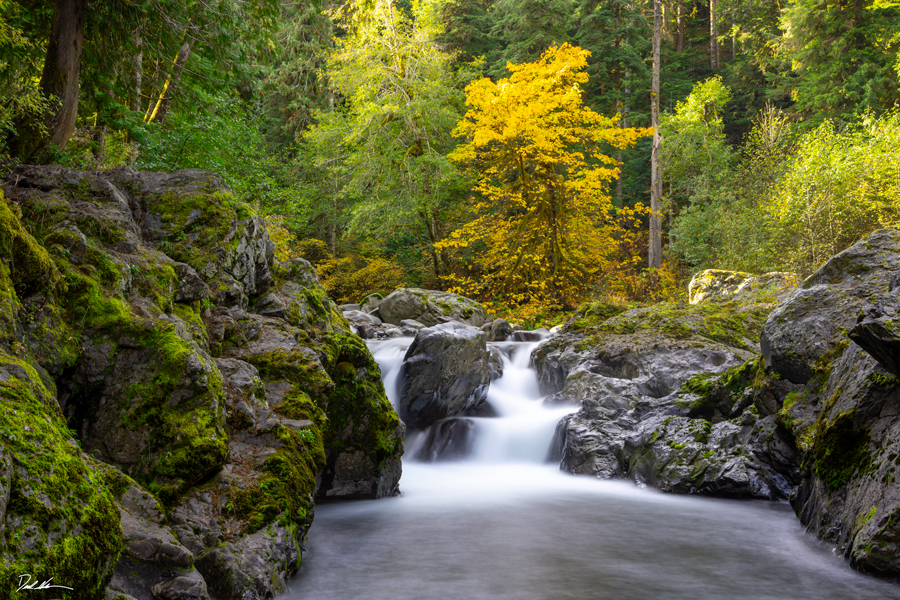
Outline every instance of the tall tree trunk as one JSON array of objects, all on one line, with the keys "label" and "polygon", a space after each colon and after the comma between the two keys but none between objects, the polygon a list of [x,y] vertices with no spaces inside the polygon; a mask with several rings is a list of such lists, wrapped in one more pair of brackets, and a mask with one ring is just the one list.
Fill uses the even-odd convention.
[{"label": "tall tree trunk", "polygon": [[718,39],[718,0],[709,0],[710,26],[710,69],[716,69],[720,68],[720,47]]},{"label": "tall tree trunk", "polygon": [[190,55],[190,44],[186,41],[181,47],[174,62],[173,68],[168,77],[161,91],[155,106],[147,121],[148,122],[156,121],[158,123],[162,124],[171,105],[171,100],[184,71],[184,66]]},{"label": "tall tree trunk", "polygon": [[649,268],[654,269],[661,268],[661,226],[660,213],[662,189],[659,156],[661,139],[659,133],[660,77],[661,15],[660,0],[654,0],[654,14],[652,60],[651,120],[651,125],[654,131],[651,154],[651,204],[649,252]]},{"label": "tall tree trunk", "polygon": [[134,32],[134,43],[137,50],[132,63],[134,82],[134,97],[131,106],[131,110],[136,112],[141,110],[141,92],[143,73],[143,55],[142,48],[143,44],[141,31],[142,25],[139,25]]},{"label": "tall tree trunk", "polygon": [[74,131],[78,112],[80,66],[84,35],[87,0],[56,0],[48,45],[40,85],[41,94],[51,101],[49,112],[42,122],[36,122],[39,117],[35,116],[34,121],[22,123],[18,128],[17,138],[11,141],[12,150],[22,160],[29,159],[53,146],[59,150],[63,149]]},{"label": "tall tree trunk", "polygon": [[93,132],[94,148],[93,147],[94,162],[97,169],[103,169],[106,159],[108,135],[108,125],[104,124],[102,125],[96,125]]},{"label": "tall tree trunk", "polygon": [[678,53],[684,53],[685,24],[684,11],[684,0],[677,0],[677,26],[676,49]]}]

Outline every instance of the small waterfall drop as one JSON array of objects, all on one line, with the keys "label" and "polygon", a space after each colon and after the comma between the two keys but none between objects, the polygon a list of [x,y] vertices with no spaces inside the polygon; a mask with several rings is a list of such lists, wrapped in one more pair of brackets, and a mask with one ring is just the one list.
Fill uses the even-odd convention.
[{"label": "small waterfall drop", "polygon": [[[541,342],[496,342],[488,345],[499,350],[503,368],[503,375],[489,385],[487,400],[496,413],[497,417],[465,417],[475,423],[475,444],[469,460],[481,462],[516,462],[539,463],[545,462],[557,423],[563,416],[576,410],[575,406],[544,407],[535,370],[530,365],[530,355]],[[381,369],[386,393],[394,408],[398,407],[398,380],[404,356],[413,338],[395,338],[389,340],[369,342],[369,347]],[[414,455],[424,436],[419,432],[415,432],[407,438],[407,457]]]}]

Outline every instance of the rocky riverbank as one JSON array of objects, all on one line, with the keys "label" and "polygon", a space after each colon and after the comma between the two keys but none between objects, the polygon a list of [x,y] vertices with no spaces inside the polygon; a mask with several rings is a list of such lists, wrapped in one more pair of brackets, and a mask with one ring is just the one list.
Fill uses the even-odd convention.
[{"label": "rocky riverbank", "polygon": [[605,478],[626,478],[667,491],[744,498],[788,499],[804,524],[819,537],[836,544],[856,568],[881,575],[900,576],[900,488],[894,476],[900,460],[900,381],[896,357],[900,334],[900,230],[881,230],[834,257],[796,288],[787,276],[768,277],[754,284],[740,274],[706,273],[692,294],[696,305],[658,305],[614,315],[602,305],[584,306],[562,331],[536,350],[533,359],[550,402],[575,402],[581,409],[560,422],[553,454],[565,471]]},{"label": "rocky riverbank", "polygon": [[0,208],[0,291],[0,597],[11,597],[23,573],[75,589],[33,593],[34,597],[195,599],[217,598],[266,599],[285,590],[285,580],[297,570],[316,501],[349,498],[375,498],[397,494],[404,427],[385,397],[377,366],[363,343],[318,283],[314,270],[302,259],[278,263],[262,221],[246,206],[236,202],[220,178],[207,172],[139,173],[124,169],[98,173],[26,165],[6,176]]}]

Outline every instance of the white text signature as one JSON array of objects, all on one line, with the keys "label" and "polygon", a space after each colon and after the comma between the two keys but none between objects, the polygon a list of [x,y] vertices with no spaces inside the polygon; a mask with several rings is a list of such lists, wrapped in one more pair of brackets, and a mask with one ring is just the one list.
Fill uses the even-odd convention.
[{"label": "white text signature", "polygon": [[17,592],[24,590],[43,590],[53,588],[63,589],[72,591],[73,588],[65,586],[52,584],[52,578],[45,581],[41,582],[36,579],[33,580],[31,574],[24,574],[19,576],[19,586]]}]

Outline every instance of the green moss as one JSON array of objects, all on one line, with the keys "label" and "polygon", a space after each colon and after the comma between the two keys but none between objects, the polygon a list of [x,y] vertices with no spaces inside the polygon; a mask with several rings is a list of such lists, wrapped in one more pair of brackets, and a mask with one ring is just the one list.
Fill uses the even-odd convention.
[{"label": "green moss", "polygon": [[877,386],[887,388],[894,388],[900,386],[900,379],[894,376],[877,373],[872,373],[866,378]]},{"label": "green moss", "polygon": [[228,442],[224,430],[223,414],[215,409],[224,405],[223,381],[217,369],[209,368],[205,386],[195,381],[195,395],[173,405],[170,399],[176,390],[183,391],[183,380],[188,367],[188,359],[197,360],[199,356],[191,345],[176,334],[172,325],[158,325],[149,327],[138,333],[136,342],[151,352],[153,368],[149,373],[149,378],[133,384],[126,389],[127,409],[123,416],[123,425],[134,430],[148,423],[153,429],[149,445],[142,457],[144,461],[143,472],[136,474],[136,479],[153,491],[166,503],[222,465],[228,457]]},{"label": "green moss", "polygon": [[17,217],[5,202],[0,191],[0,253],[8,262],[10,277],[20,298],[50,287],[59,278],[49,254],[22,225]]},{"label": "green moss", "polygon": [[[0,567],[0,597],[13,598],[21,573],[29,573],[41,581],[52,578],[55,583],[72,587],[75,591],[54,590],[55,596],[70,599],[101,599],[122,547],[119,514],[101,470],[94,468],[83,459],[79,448],[71,441],[68,430],[57,412],[48,408],[45,398],[51,396],[32,367],[28,363],[0,354],[0,367],[5,379],[0,386],[0,441],[16,460],[4,531],[5,545],[11,559]],[[37,533],[37,542],[31,551],[22,545],[22,539]],[[50,543],[48,535],[52,533],[60,536]]]},{"label": "green moss", "polygon": [[325,467],[325,456],[322,433],[315,424],[298,431],[282,426],[277,433],[281,446],[276,453],[268,457],[262,467],[263,475],[255,484],[244,489],[232,489],[224,512],[247,523],[246,534],[258,531],[280,517],[290,523],[301,523],[310,521],[316,485],[316,474]]},{"label": "green moss", "polygon": [[688,408],[690,417],[708,419],[712,418],[717,411],[724,415],[728,415],[738,398],[747,393],[758,372],[758,360],[751,360],[741,365],[731,368],[720,374],[710,373],[703,373],[688,379],[681,387],[681,392],[693,394],[697,397],[690,401],[676,400],[676,404],[684,408]]},{"label": "green moss", "polygon": [[854,426],[855,409],[840,414],[830,421],[821,421],[810,451],[810,457],[813,462],[813,468],[816,474],[828,488],[835,490],[845,485],[857,473],[863,474],[871,465],[871,455],[869,449],[870,429],[866,427],[858,428]]},{"label": "green moss", "polygon": [[149,257],[145,257],[140,264],[131,264],[129,267],[132,278],[132,287],[139,295],[153,300],[155,305],[165,312],[172,310],[174,293],[176,286],[177,277],[173,268],[169,265],[160,263]]},{"label": "green moss", "polygon": [[210,262],[216,263],[219,259],[216,254],[216,248],[235,249],[240,237],[236,227],[237,222],[253,217],[250,207],[235,201],[230,193],[219,190],[210,193],[196,192],[179,194],[171,192],[147,198],[147,211],[159,216],[165,227],[166,238],[158,244],[158,248],[179,262],[184,262],[201,271]]},{"label": "green moss", "polygon": [[627,310],[627,306],[621,303],[615,303],[603,301],[582,303],[576,310],[571,321],[565,325],[565,331],[577,331],[600,326],[609,319]]},{"label": "green moss", "polygon": [[661,303],[646,308],[633,310],[610,318],[590,328],[592,337],[584,341],[587,347],[601,342],[605,334],[626,335],[644,331],[660,333],[674,339],[687,339],[693,336],[698,336],[737,348],[755,351],[763,325],[772,307],[768,305],[754,305],[747,307],[731,302],[690,305],[678,303]]}]

